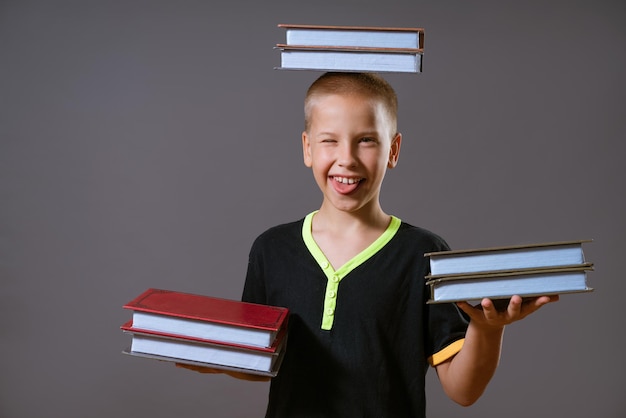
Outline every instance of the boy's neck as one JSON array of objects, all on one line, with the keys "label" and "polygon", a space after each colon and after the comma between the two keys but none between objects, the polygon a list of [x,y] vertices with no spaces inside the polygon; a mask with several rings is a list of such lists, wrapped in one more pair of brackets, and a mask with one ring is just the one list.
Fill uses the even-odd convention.
[{"label": "boy's neck", "polygon": [[392,218],[380,209],[375,211],[343,212],[323,205],[313,218],[312,223],[312,232],[313,238],[330,263],[336,270],[366,249],[384,233],[389,226]]},{"label": "boy's neck", "polygon": [[356,211],[351,212],[338,210],[336,208],[327,206],[323,204],[314,218],[314,223],[318,228],[327,229],[334,231],[347,231],[357,229],[384,231],[388,227],[391,217],[383,211],[379,205],[371,208],[362,208]]}]

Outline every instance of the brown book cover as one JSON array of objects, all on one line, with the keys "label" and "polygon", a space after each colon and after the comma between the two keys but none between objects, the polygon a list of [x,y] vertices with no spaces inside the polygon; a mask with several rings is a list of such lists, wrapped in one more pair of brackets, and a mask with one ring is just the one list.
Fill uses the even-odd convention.
[{"label": "brown book cover", "polygon": [[513,250],[538,248],[580,244],[592,242],[594,240],[588,239],[584,240],[577,240],[559,241],[538,243],[522,244],[503,246],[499,246],[469,249],[451,250],[446,251],[432,252],[424,254],[425,257],[454,255],[461,254],[465,254],[485,252],[492,252]]},{"label": "brown book cover", "polygon": [[371,47],[357,47],[359,46],[350,47],[317,45],[289,45],[280,43],[276,45],[276,49],[287,50],[303,50],[326,51],[353,52],[373,52],[396,53],[423,54],[423,49],[407,48],[393,48]]}]

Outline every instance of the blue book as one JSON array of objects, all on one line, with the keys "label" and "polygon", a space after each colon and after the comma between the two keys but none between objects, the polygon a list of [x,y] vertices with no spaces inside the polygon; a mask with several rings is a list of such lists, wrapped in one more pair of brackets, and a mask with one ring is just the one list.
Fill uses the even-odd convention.
[{"label": "blue book", "polygon": [[479,300],[483,298],[500,299],[507,299],[514,295],[525,297],[577,292],[586,292],[594,290],[587,285],[587,272],[593,269],[593,264],[586,262],[582,248],[583,244],[592,240],[578,240],[471,249],[434,252],[425,254],[429,259],[431,271],[426,277],[426,285],[430,287],[430,303],[469,301]]},{"label": "blue book", "polygon": [[594,290],[587,285],[587,272],[594,269],[591,263],[586,263],[578,266],[510,271],[470,275],[458,275],[430,278],[425,284],[430,287],[430,298],[429,303],[442,303],[464,301],[476,301],[484,298],[497,299],[510,299],[514,294],[523,297],[529,297],[569,293],[588,292]]}]

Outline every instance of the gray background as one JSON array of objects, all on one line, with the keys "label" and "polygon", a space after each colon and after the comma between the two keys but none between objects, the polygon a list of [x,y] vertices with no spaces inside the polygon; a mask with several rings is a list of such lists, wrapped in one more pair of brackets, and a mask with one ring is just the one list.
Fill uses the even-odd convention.
[{"label": "gray background", "polygon": [[400,130],[405,134],[399,166],[388,173],[382,197],[386,211],[443,235],[454,248],[593,238],[584,251],[597,268],[589,277],[595,293],[571,295],[507,329],[501,367],[479,403],[465,410],[444,397],[433,373],[428,375],[429,417],[496,417],[625,417],[622,295],[626,289],[622,268],[625,249],[625,74],[626,7],[623,1],[305,1],[0,1],[0,417],[262,417],[268,385],[184,371],[167,364],[120,355],[129,340],[118,328],[130,315],[121,305],[150,286],[231,298],[240,297],[250,243],[268,226],[297,219],[319,206],[320,194],[301,159],[302,96],[318,73],[273,70],[280,58],[272,46],[285,38],[277,23],[298,23],[426,27],[424,74],[387,76],[400,98]]}]

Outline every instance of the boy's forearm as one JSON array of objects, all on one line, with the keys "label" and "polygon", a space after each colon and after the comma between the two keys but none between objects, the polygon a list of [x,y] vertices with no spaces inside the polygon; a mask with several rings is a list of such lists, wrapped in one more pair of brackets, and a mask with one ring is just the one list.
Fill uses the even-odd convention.
[{"label": "boy's forearm", "polygon": [[543,296],[524,300],[516,294],[509,301],[507,308],[501,311],[497,309],[492,300],[482,299],[480,306],[474,307],[466,302],[460,302],[456,305],[471,318],[463,347],[451,360],[437,366],[437,372],[443,387],[449,397],[458,403],[465,406],[473,404],[482,394],[494,374],[499,362],[505,326],[522,319],[535,312],[545,304],[558,301],[559,295]]},{"label": "boy's forearm", "polygon": [[459,353],[441,367],[436,368],[444,390],[451,399],[464,406],[468,406],[477,401],[484,391],[496,371],[499,362],[505,326],[485,329],[477,326],[470,322],[463,347]]}]

